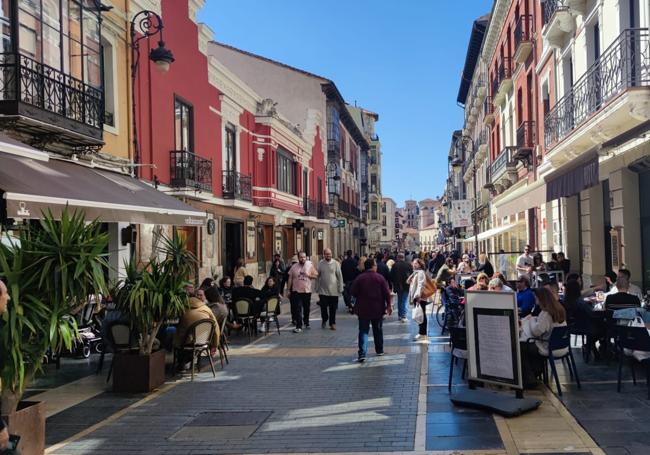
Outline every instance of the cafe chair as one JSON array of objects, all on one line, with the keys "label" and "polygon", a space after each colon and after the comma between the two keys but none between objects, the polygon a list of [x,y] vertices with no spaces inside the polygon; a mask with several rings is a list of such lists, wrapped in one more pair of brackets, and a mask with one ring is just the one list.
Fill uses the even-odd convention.
[{"label": "cafe chair", "polygon": [[268,336],[269,331],[269,327],[271,322],[275,322],[278,334],[280,336],[280,326],[278,316],[280,313],[280,302],[278,297],[269,297],[264,306],[264,310],[260,314],[260,318],[263,322],[265,328],[265,332]]},{"label": "cafe chair", "polygon": [[650,401],[650,358],[643,358],[644,353],[650,354],[650,336],[646,327],[640,327],[618,326],[618,332],[617,343],[619,351],[619,360],[618,371],[617,390],[620,394],[621,388],[622,367],[625,357],[630,360],[631,371],[634,385],[636,385],[636,377],[634,367],[637,362],[645,364],[646,370],[646,383],[648,390],[648,398]]},{"label": "cafe chair", "polygon": [[191,352],[192,356],[191,365],[191,379],[194,380],[194,371],[195,365],[198,365],[201,355],[205,354],[208,358],[213,376],[216,377],[216,373],[210,350],[210,343],[214,335],[216,328],[215,322],[211,319],[206,318],[197,321],[192,324],[187,331],[181,347],[177,348],[174,353],[174,365],[176,365],[176,356],[185,352]]},{"label": "cafe chair", "polygon": [[466,374],[468,354],[467,351],[467,337],[465,328],[453,327],[449,327],[451,342],[451,351],[449,377],[448,390],[451,393],[452,380],[454,363],[459,359],[463,361],[463,368],[461,374],[461,379],[464,379]]},{"label": "cafe chair", "polygon": [[106,381],[108,383],[111,377],[113,366],[114,354],[131,351],[133,335],[130,325],[126,323],[118,321],[114,321],[109,326],[107,330],[108,336],[108,340],[106,340],[105,347],[100,357],[98,368],[98,373],[100,372],[102,367],[107,345],[110,346],[113,354]]},{"label": "cafe chair", "polygon": [[[562,397],[562,392],[555,362],[557,360],[563,361],[566,359],[570,376],[575,379],[579,390],[581,387],[575,361],[572,354],[571,347],[571,337],[568,325],[567,326],[554,327],[548,340],[548,355],[544,356],[550,367],[557,389],[558,395]],[[544,372],[544,382],[547,386],[549,383],[548,372],[545,365]],[[553,352],[566,349],[566,353],[556,357]]]},{"label": "cafe chair", "polygon": [[256,330],[257,326],[256,321],[256,317],[253,312],[253,302],[249,299],[241,298],[235,301],[233,306],[235,319],[240,321],[244,329],[248,334],[250,342],[253,330]]},{"label": "cafe chair", "polygon": [[222,368],[224,367],[224,358],[227,365],[229,361],[226,350],[229,350],[229,343],[228,338],[226,334],[226,324],[229,318],[225,317],[222,322],[220,328],[220,335],[219,348],[218,346],[219,351],[221,364]]}]

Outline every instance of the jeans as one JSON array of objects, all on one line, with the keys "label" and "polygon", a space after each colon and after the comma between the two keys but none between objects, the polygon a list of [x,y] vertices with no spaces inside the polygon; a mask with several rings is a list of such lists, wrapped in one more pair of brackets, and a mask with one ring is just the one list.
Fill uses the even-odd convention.
[{"label": "jeans", "polygon": [[333,296],[319,295],[321,311],[321,316],[324,325],[329,321],[330,327],[336,325],[336,313],[338,306],[339,296]]},{"label": "jeans", "polygon": [[420,300],[418,304],[421,306],[424,314],[424,318],[422,323],[418,325],[419,329],[419,335],[428,335],[428,318],[426,312],[426,306],[429,302],[423,301],[425,300]]},{"label": "jeans", "polygon": [[302,328],[303,324],[308,327],[309,325],[310,308],[311,298],[311,293],[300,293],[292,292],[290,296],[292,319],[298,329]]},{"label": "jeans", "polygon": [[346,282],[344,285],[344,290],[343,294],[345,306],[349,308],[352,307],[352,297],[349,291],[351,287],[352,283],[353,282]]},{"label": "jeans", "polygon": [[409,290],[404,290],[399,292],[398,290],[397,295],[398,316],[401,320],[401,318],[406,318],[408,310],[408,300]]},{"label": "jeans", "polygon": [[366,357],[368,346],[368,336],[371,324],[372,326],[375,348],[375,352],[378,354],[383,353],[383,331],[382,327],[383,323],[383,319],[371,319],[373,320],[359,318],[358,322],[359,324],[358,347],[359,347],[358,354],[359,358]]}]

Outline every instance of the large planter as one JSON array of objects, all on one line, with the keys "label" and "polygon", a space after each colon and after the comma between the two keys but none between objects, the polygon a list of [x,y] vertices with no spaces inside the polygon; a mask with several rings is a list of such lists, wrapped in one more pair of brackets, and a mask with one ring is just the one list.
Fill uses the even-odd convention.
[{"label": "large planter", "polygon": [[45,423],[46,415],[44,402],[40,402],[20,401],[15,413],[3,417],[9,428],[9,433],[19,435],[21,439],[18,446],[21,455],[43,455],[45,448]]},{"label": "large planter", "polygon": [[160,350],[148,355],[141,355],[137,353],[120,353],[114,354],[113,365],[113,391],[124,393],[148,393],[161,386],[165,381],[165,350]]}]

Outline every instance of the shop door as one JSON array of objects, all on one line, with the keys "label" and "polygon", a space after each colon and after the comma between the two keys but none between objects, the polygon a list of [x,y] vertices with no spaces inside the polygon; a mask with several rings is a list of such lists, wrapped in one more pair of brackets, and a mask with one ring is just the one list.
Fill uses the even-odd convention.
[{"label": "shop door", "polygon": [[224,276],[233,276],[235,266],[238,259],[244,257],[243,236],[243,223],[239,222],[230,222],[226,221],[224,224],[224,239],[223,243],[224,247],[222,258],[223,258]]},{"label": "shop door", "polygon": [[[197,239],[197,228],[193,227],[183,226],[181,227],[176,227],[176,231],[179,237],[185,241],[187,249],[194,254],[198,262],[200,259],[197,249],[198,242]],[[197,283],[199,279],[198,276],[198,268],[195,268],[194,272],[192,277],[187,278],[192,279]]]},{"label": "shop door", "polygon": [[311,234],[310,236],[311,230],[306,227],[302,229],[303,241],[303,249],[309,259],[311,256]]}]

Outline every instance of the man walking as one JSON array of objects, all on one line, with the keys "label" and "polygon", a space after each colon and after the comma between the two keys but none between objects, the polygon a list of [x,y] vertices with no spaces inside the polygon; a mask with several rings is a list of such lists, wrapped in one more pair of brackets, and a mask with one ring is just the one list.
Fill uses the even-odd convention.
[{"label": "man walking", "polygon": [[292,317],[295,324],[294,333],[302,333],[303,321],[306,328],[310,328],[309,322],[312,285],[311,280],[317,278],[318,274],[310,261],[308,261],[305,252],[300,252],[298,256],[298,262],[293,265],[288,273],[288,283],[287,283],[291,307]]},{"label": "man walking", "polygon": [[394,292],[397,294],[398,316],[400,322],[405,323],[407,320],[408,302],[409,286],[406,282],[413,271],[411,264],[405,261],[405,257],[404,253],[398,253],[397,260],[393,265],[390,271],[390,280],[392,284]]},{"label": "man walking", "polygon": [[351,286],[351,293],[356,299],[354,310],[358,317],[359,330],[358,341],[358,362],[363,363],[366,358],[368,346],[368,336],[371,325],[372,327],[376,354],[380,356],[384,355],[383,334],[382,324],[384,315],[392,313],[390,302],[390,292],[387,281],[376,271],[376,264],[374,259],[370,258],[364,262],[364,272],[360,274]]},{"label": "man walking", "polygon": [[347,250],[344,259],[341,265],[341,269],[344,282],[344,298],[345,304],[349,311],[351,312],[352,305],[351,296],[349,291],[351,283],[352,283],[359,273],[358,267],[359,267],[358,261],[353,257],[352,250]]},{"label": "man walking", "polygon": [[329,321],[330,330],[336,330],[336,313],[338,305],[339,297],[342,293],[344,284],[341,268],[337,261],[332,259],[332,250],[326,247],[323,252],[323,259],[318,263],[317,270],[318,276],[316,290],[319,295],[322,321],[322,328],[324,329]]}]

